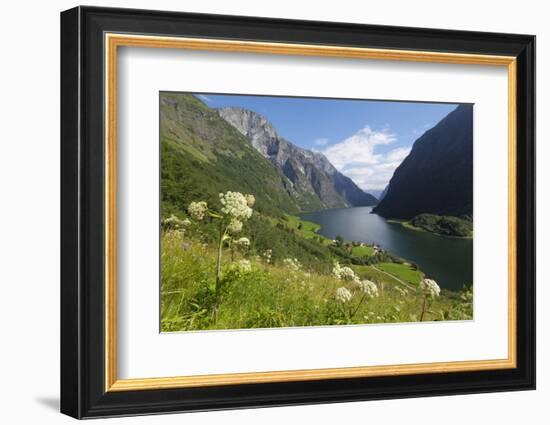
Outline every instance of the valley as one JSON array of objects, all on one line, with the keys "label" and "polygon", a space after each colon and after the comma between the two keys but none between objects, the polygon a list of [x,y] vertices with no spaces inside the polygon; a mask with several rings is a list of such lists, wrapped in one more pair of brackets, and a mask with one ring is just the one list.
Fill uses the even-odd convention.
[{"label": "valley", "polygon": [[[435,235],[452,222],[453,232],[464,224],[426,217],[420,222],[406,211],[394,212],[395,199],[402,183],[394,177],[380,194],[386,195],[381,201],[355,184],[353,180],[336,169],[323,153],[302,148],[283,138],[266,118],[252,111],[234,107],[213,109],[189,93],[160,93],[161,187],[161,330],[167,332],[189,330],[329,325],[472,319],[472,240]],[[237,218],[221,201],[227,197],[242,199],[245,194],[251,199],[249,216]],[[423,232],[403,224],[415,221],[425,227]],[[437,292],[425,286],[428,281],[438,282]],[[202,216],[191,205],[205,207]],[[467,206],[455,209],[468,214]],[[441,208],[434,213],[448,210]]]}]

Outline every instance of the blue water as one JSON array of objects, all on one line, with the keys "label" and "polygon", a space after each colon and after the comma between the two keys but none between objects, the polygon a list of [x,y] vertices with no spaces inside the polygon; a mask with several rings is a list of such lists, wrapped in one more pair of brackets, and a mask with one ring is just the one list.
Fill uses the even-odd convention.
[{"label": "blue water", "polygon": [[473,283],[473,241],[469,239],[450,238],[405,228],[397,223],[389,223],[383,218],[376,214],[371,213],[372,207],[355,207],[353,208],[333,209],[310,213],[302,214],[303,219],[317,223],[321,226],[319,233],[332,239],[339,235],[348,241],[352,240],[362,242],[375,243],[398,256],[416,263],[427,276],[436,280],[441,287],[453,290],[460,290],[464,284]]}]

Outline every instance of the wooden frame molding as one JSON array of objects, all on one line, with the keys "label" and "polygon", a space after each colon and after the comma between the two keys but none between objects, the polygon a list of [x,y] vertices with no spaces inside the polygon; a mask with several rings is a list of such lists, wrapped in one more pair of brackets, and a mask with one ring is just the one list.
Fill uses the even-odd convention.
[{"label": "wooden frame molding", "polygon": [[[104,130],[105,156],[105,259],[105,391],[109,392],[262,383],[366,377],[491,370],[516,368],[517,363],[517,263],[517,145],[516,110],[517,73],[515,56],[507,56],[404,50],[360,48],[319,45],[170,37],[105,33],[104,38],[105,58],[105,126]],[[135,379],[118,379],[116,370],[117,356],[116,289],[116,207],[116,158],[117,134],[116,128],[117,68],[117,50],[123,46],[258,53],[269,54],[337,57],[364,60],[388,60],[498,66],[507,68],[508,80],[508,231],[508,357],[504,359],[414,364],[409,364],[247,373],[242,373]]]}]

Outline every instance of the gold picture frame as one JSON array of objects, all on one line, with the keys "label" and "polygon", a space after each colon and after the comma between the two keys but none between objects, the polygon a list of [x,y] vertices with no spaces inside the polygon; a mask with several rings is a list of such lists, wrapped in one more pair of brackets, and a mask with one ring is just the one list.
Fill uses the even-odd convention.
[{"label": "gold picture frame", "polygon": [[[105,147],[107,168],[105,194],[106,215],[105,252],[106,273],[105,278],[106,345],[105,356],[105,391],[143,390],[292,381],[384,376],[413,374],[506,369],[516,367],[516,251],[516,161],[515,156],[516,146],[515,120],[516,116],[516,58],[511,56],[500,56],[419,51],[323,46],[300,44],[289,44],[241,41],[117,34],[106,33],[105,38],[105,70],[107,83],[105,87],[106,115]],[[140,47],[232,52],[352,58],[360,60],[386,60],[410,62],[423,62],[495,66],[506,67],[508,75],[508,176],[508,228],[509,232],[508,249],[508,358],[504,359],[431,363],[280,371],[170,377],[166,378],[117,379],[116,370],[116,173],[116,140],[117,52],[119,47]]]}]

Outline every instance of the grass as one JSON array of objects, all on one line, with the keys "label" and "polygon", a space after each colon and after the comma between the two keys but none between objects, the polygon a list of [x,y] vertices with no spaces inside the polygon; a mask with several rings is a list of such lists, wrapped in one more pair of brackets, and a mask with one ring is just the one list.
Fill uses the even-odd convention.
[{"label": "grass", "polygon": [[[472,239],[473,237],[473,233],[470,229],[466,230],[462,230],[462,233],[458,234],[448,234],[442,233],[440,229],[435,226],[426,226],[422,227],[414,225],[411,221],[394,219],[388,219],[387,223],[398,224],[406,228],[411,230],[424,232],[434,234],[440,236],[455,238]],[[471,223],[456,217],[444,217],[434,216],[434,217],[450,219],[456,221],[461,224],[464,223],[471,227]],[[413,220],[418,218],[417,216]]]},{"label": "grass", "polygon": [[[379,289],[379,296],[360,303],[362,293],[354,289],[353,285],[336,279],[330,272],[323,273],[303,267],[296,271],[284,265],[282,261],[268,264],[252,252],[235,254],[234,259],[225,249],[222,268],[222,292],[218,320],[213,314],[216,247],[200,242],[195,230],[186,237],[180,233],[170,232],[163,234],[161,248],[161,328],[163,332],[193,330],[283,327],[403,322],[418,321],[422,306],[423,295],[414,288],[406,288],[384,272],[397,276],[409,283],[416,282],[420,272],[412,270],[409,266],[382,263],[375,266],[351,266],[361,278],[374,281]],[[450,296],[443,294],[431,303],[425,320],[467,319],[472,317],[470,301],[463,301],[456,292]],[[335,299],[335,290],[343,285],[354,292],[352,301],[345,305]],[[238,266],[243,258],[250,262],[250,270],[245,270]],[[351,316],[349,312],[356,309],[356,313]]]},{"label": "grass", "polygon": [[418,285],[422,279],[422,274],[420,271],[409,264],[405,263],[381,263],[374,266],[379,269],[394,276],[403,281],[409,283],[413,285]]},{"label": "grass", "polygon": [[325,244],[330,244],[331,240],[317,233],[321,226],[316,223],[311,222],[292,215],[285,215],[284,222],[287,227],[296,231],[305,238],[310,239],[314,239],[321,240]]},{"label": "grass", "polygon": [[366,245],[362,246],[356,246],[352,248],[352,255],[358,257],[366,257],[370,256],[374,254],[374,248],[371,246]]},{"label": "grass", "polygon": [[408,221],[404,220],[392,219],[388,219],[387,222],[393,224],[398,224],[408,229],[417,231],[428,232],[428,231],[421,228],[413,225]]}]

